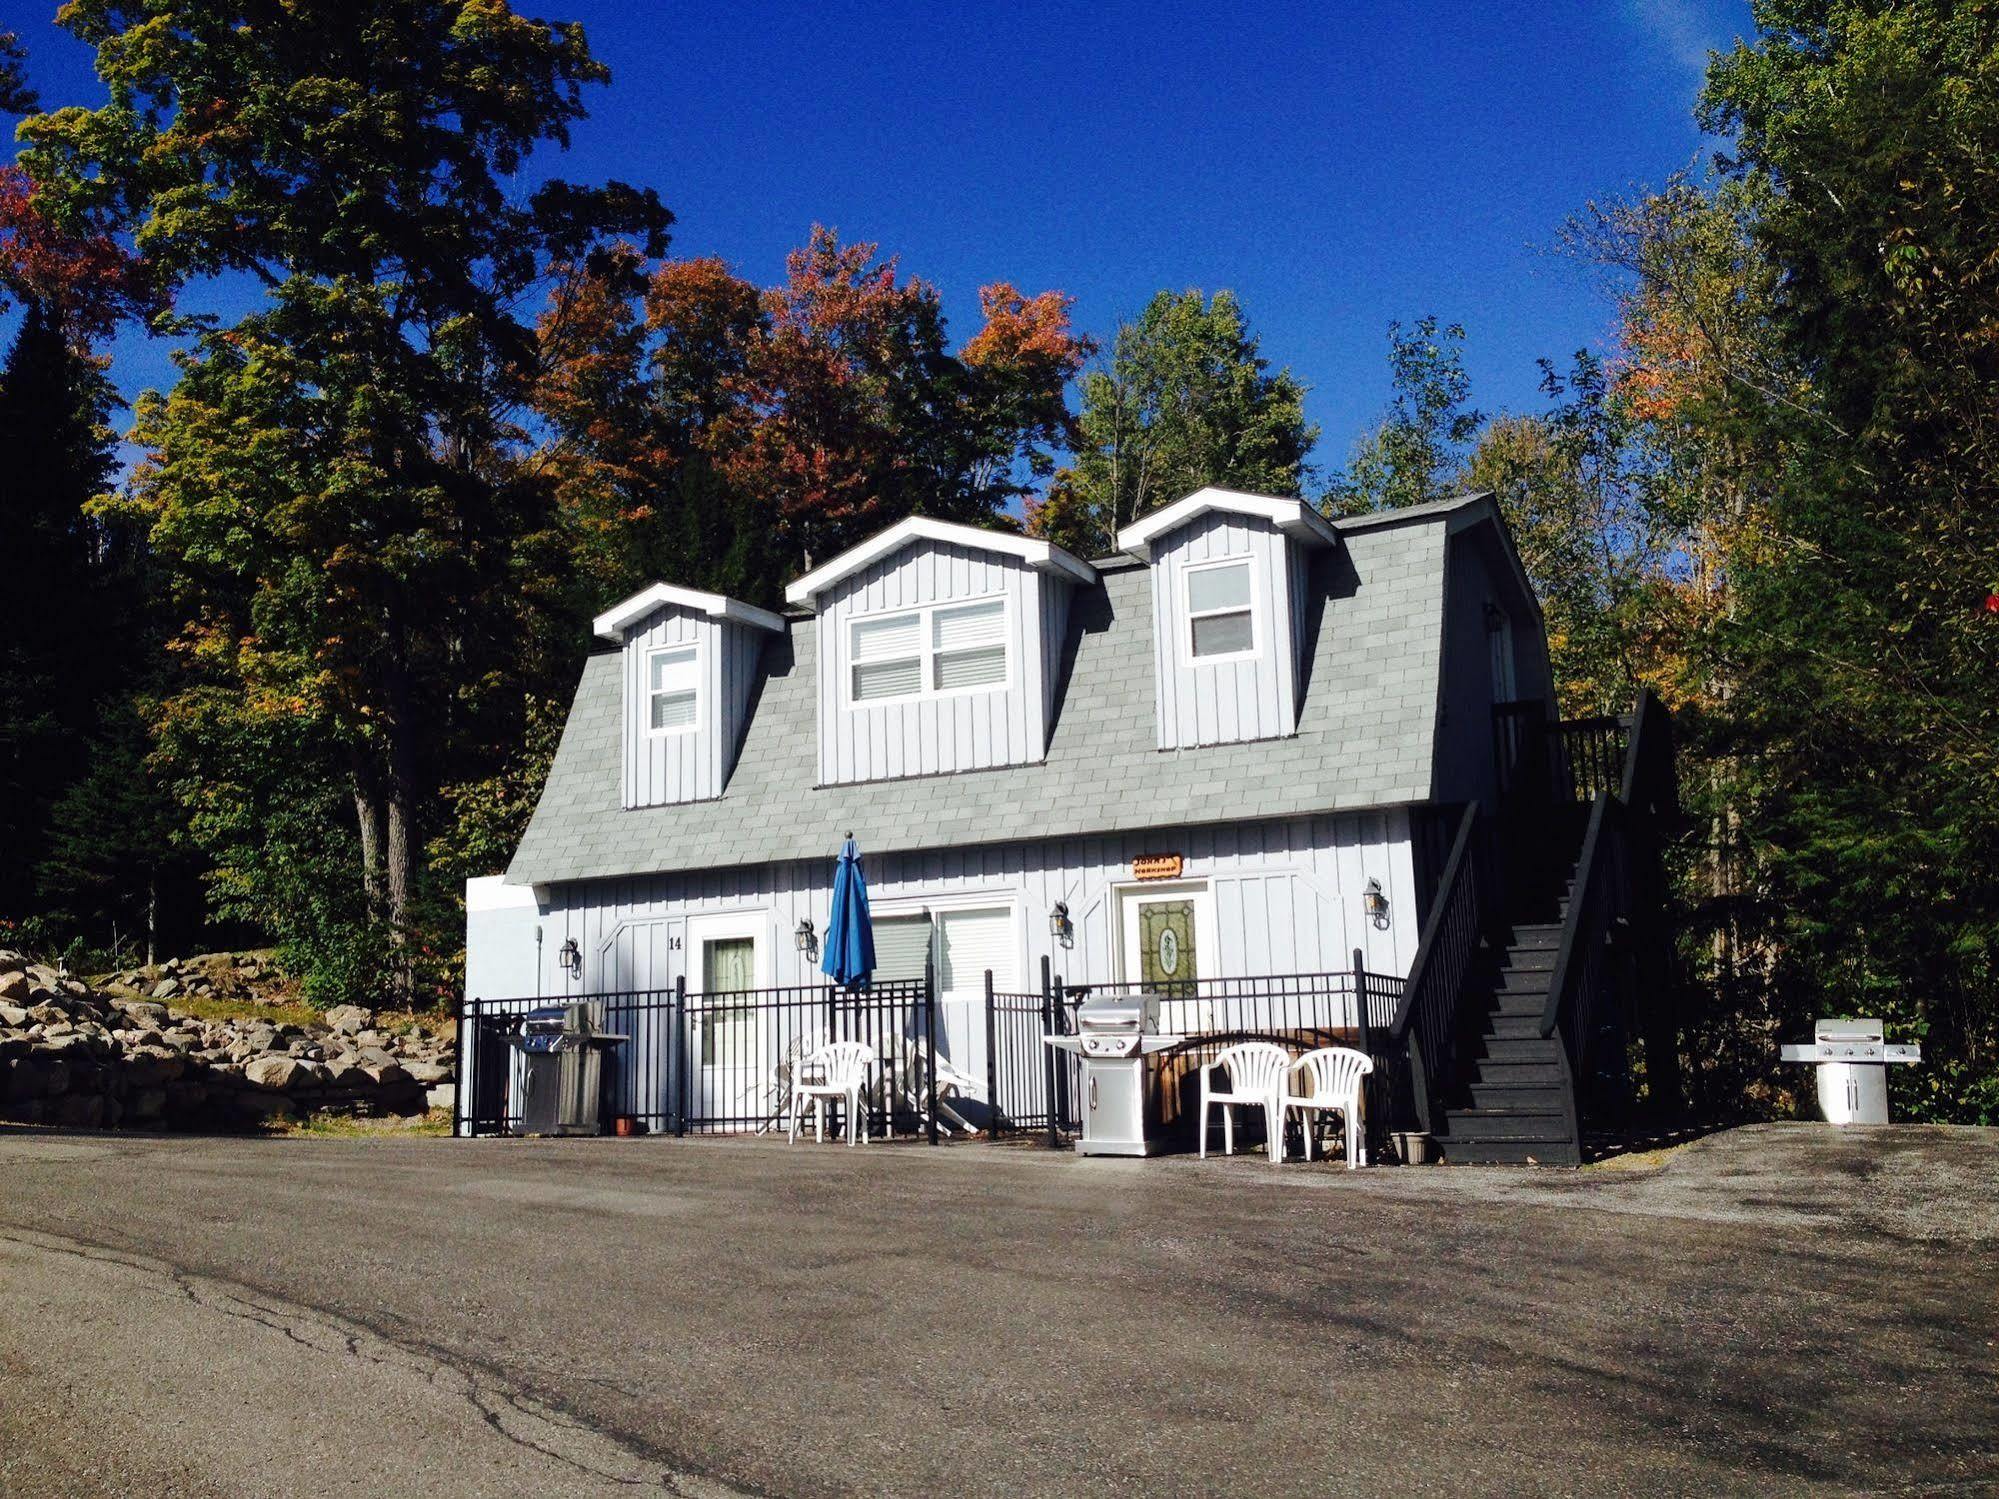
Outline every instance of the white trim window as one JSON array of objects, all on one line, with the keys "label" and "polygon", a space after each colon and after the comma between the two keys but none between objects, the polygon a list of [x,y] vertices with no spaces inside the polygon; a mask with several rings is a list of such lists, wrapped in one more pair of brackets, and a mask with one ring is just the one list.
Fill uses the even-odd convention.
[{"label": "white trim window", "polygon": [[854,619],[849,622],[848,702],[853,705],[1004,689],[1009,683],[1010,669],[1005,598],[933,605],[903,612]]},{"label": "white trim window", "polygon": [[698,644],[687,644],[653,649],[646,656],[647,690],[647,728],[650,735],[691,732],[699,726],[700,660]]},{"label": "white trim window", "polygon": [[1183,572],[1189,658],[1200,663],[1253,656],[1256,650],[1253,566],[1250,558],[1242,558],[1190,566]]}]

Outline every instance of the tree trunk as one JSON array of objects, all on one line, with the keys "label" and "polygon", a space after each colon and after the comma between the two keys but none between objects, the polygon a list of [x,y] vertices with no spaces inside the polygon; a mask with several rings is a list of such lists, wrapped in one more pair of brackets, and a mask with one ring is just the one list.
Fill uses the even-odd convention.
[{"label": "tree trunk", "polygon": [[[406,662],[397,650],[386,666],[383,683],[387,700],[384,727],[387,744],[385,879],[388,917],[392,925],[391,941],[399,951],[406,945],[417,881],[418,726],[415,720],[414,696]],[[399,998],[408,1002],[411,977],[407,963],[400,965],[397,981],[405,991]]]},{"label": "tree trunk", "polygon": [[364,897],[371,920],[381,915],[383,900],[382,862],[385,839],[385,809],[378,775],[363,753],[357,749],[353,754],[351,774],[359,837]]},{"label": "tree trunk", "polygon": [[156,960],[157,888],[157,872],[149,873],[147,885],[146,926],[146,967],[151,968]]}]

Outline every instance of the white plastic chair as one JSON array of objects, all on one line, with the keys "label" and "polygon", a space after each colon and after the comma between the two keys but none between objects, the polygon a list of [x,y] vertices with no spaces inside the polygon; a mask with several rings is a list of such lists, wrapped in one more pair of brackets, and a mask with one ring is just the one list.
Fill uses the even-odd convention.
[{"label": "white plastic chair", "polygon": [[791,1080],[791,1115],[789,1141],[796,1143],[802,1111],[816,1110],[815,1139],[823,1144],[828,1106],[836,1099],[845,1102],[849,1146],[856,1144],[856,1130],[861,1141],[867,1141],[867,1111],[861,1106],[861,1095],[867,1084],[868,1069],[876,1062],[876,1053],[870,1045],[853,1041],[839,1041],[822,1046],[803,1059],[794,1070]]},{"label": "white plastic chair", "polygon": [[826,1031],[820,1028],[799,1032],[784,1044],[767,1080],[752,1083],[746,1093],[760,1094],[759,1108],[763,1116],[756,1133],[763,1134],[783,1126],[793,1107],[793,1079],[804,1070],[807,1059],[824,1046],[828,1039]]},{"label": "white plastic chair", "polygon": [[1308,1052],[1285,1070],[1280,1104],[1280,1130],[1275,1138],[1281,1159],[1282,1126],[1294,1109],[1299,1112],[1306,1161],[1312,1158],[1315,1114],[1338,1112],[1343,1116],[1348,1168],[1367,1164],[1363,1114],[1363,1080],[1375,1066],[1370,1056],[1351,1048],[1329,1047]]},{"label": "white plastic chair", "polygon": [[[905,1039],[893,1044],[892,1068],[898,1092],[920,1123],[927,1122],[928,1070],[933,1058],[933,1050],[924,1039]],[[954,1101],[964,1100],[977,1086],[976,1081],[953,1064],[948,1056],[935,1055],[939,1127],[945,1134],[955,1133],[953,1126],[971,1134],[974,1128],[954,1106]],[[890,1131],[892,1135],[894,1108],[889,1107]]]},{"label": "white plastic chair", "polygon": [[[1201,1068],[1200,1155],[1206,1157],[1211,1105],[1221,1105],[1224,1135],[1224,1155],[1233,1153],[1233,1106],[1248,1105],[1264,1109],[1272,1161],[1280,1160],[1282,1113],[1278,1103],[1285,1072],[1290,1063],[1290,1052],[1275,1043],[1250,1041],[1229,1046]],[[1227,1074],[1228,1084],[1226,1091],[1214,1088],[1213,1075],[1219,1069]]]}]

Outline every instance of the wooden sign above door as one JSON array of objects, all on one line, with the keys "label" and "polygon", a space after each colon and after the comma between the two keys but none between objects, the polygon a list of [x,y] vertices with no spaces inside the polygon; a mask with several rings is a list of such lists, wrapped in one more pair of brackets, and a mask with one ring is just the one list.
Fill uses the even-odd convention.
[{"label": "wooden sign above door", "polygon": [[1131,867],[1134,878],[1141,881],[1176,879],[1182,875],[1184,866],[1184,856],[1178,853],[1168,854],[1146,854],[1137,856],[1133,859]]}]

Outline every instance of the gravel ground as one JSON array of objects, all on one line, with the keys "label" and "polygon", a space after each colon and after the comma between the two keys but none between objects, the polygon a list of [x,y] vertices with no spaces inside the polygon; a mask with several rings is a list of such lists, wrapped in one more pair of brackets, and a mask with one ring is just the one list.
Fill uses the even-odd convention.
[{"label": "gravel ground", "polygon": [[45,1495],[1280,1492],[1446,1494],[1999,1493],[1999,1131],[1797,1126],[1730,1130],[1663,1155],[1575,1171],[1274,1169],[1259,1158],[1095,1162],[1021,1147],[785,1146],[768,1142],[142,1138],[0,1131],[0,1494]]}]

